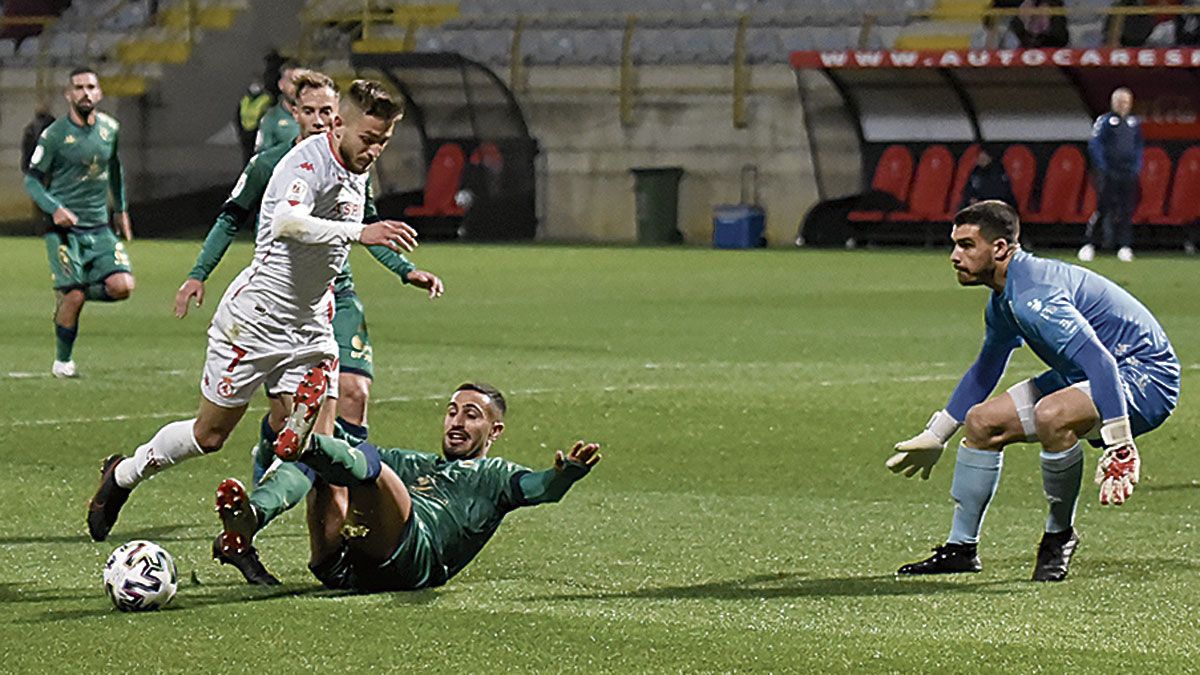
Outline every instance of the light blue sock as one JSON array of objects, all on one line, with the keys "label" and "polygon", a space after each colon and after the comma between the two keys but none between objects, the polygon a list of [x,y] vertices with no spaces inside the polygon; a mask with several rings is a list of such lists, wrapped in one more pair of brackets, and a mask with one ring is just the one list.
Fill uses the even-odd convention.
[{"label": "light blue sock", "polygon": [[989,503],[994,495],[998,485],[1004,457],[1001,452],[969,448],[960,443],[952,482],[951,495],[956,503],[948,543],[961,544],[978,544],[981,525]]},{"label": "light blue sock", "polygon": [[1049,502],[1049,511],[1045,528],[1046,533],[1056,533],[1063,532],[1073,527],[1075,512],[1081,487],[1084,454],[1081,442],[1077,442],[1072,448],[1059,453],[1050,453],[1043,450],[1040,455],[1045,496]]}]

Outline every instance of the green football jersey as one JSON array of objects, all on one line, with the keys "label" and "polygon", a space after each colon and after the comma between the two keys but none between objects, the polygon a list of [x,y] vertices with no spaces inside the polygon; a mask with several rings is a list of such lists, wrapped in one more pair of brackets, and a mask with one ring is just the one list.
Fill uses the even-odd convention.
[{"label": "green football jersey", "polygon": [[280,145],[290,149],[299,135],[299,127],[293,116],[285,107],[281,100],[269,109],[261,119],[256,146],[257,151],[261,152]]},{"label": "green football jersey", "polygon": [[497,457],[469,460],[448,461],[437,455],[393,449],[380,451],[381,461],[393,469],[409,489],[414,514],[431,532],[435,551],[449,578],[465,567],[478,553],[493,535],[508,512],[527,503],[520,487],[520,476],[531,472],[527,468]]},{"label": "green football jersey", "polygon": [[58,119],[43,131],[31,159],[29,173],[34,183],[26,182],[31,194],[42,210],[51,215],[58,207],[65,207],[78,216],[78,227],[95,227],[109,224],[109,194],[111,190],[115,211],[127,211],[123,171],[118,152],[119,124],[115,119],[97,111],[95,124],[88,126],[78,126],[67,116]]}]

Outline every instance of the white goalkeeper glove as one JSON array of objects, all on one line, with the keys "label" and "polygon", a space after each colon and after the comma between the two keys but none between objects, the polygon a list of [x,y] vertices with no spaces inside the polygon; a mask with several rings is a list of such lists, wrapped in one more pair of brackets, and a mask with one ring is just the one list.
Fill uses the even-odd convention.
[{"label": "white goalkeeper glove", "polygon": [[922,480],[927,480],[930,476],[933,467],[940,458],[948,441],[962,425],[943,409],[933,414],[926,426],[925,430],[913,438],[895,444],[894,449],[896,453],[886,461],[886,465],[894,474],[903,472],[906,477],[912,477],[920,471]]},{"label": "white goalkeeper glove", "polygon": [[1101,429],[1101,436],[1105,449],[1099,460],[1094,481],[1100,486],[1099,497],[1101,505],[1122,505],[1131,495],[1140,477],[1140,458],[1132,436],[1128,416],[1105,422]]}]

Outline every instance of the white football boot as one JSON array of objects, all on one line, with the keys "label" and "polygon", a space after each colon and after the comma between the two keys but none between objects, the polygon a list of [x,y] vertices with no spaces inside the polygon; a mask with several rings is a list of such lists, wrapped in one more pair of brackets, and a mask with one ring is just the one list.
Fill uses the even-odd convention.
[{"label": "white football boot", "polygon": [[51,372],[54,377],[59,378],[74,378],[78,376],[74,360],[64,362],[56,360],[53,364]]}]

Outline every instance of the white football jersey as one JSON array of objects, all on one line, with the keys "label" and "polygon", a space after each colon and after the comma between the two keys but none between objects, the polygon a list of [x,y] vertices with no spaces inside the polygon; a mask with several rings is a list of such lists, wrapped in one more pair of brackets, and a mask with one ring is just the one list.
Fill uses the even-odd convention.
[{"label": "white football jersey", "polygon": [[246,318],[289,326],[329,325],[332,319],[332,282],[347,260],[350,242],[310,244],[276,236],[274,224],[277,209],[292,207],[311,208],[309,215],[322,219],[362,223],[369,175],[352,173],[343,163],[330,133],[311,137],[299,143],[279,161],[267,186],[261,203],[254,259],[229,286],[221,302]]}]

